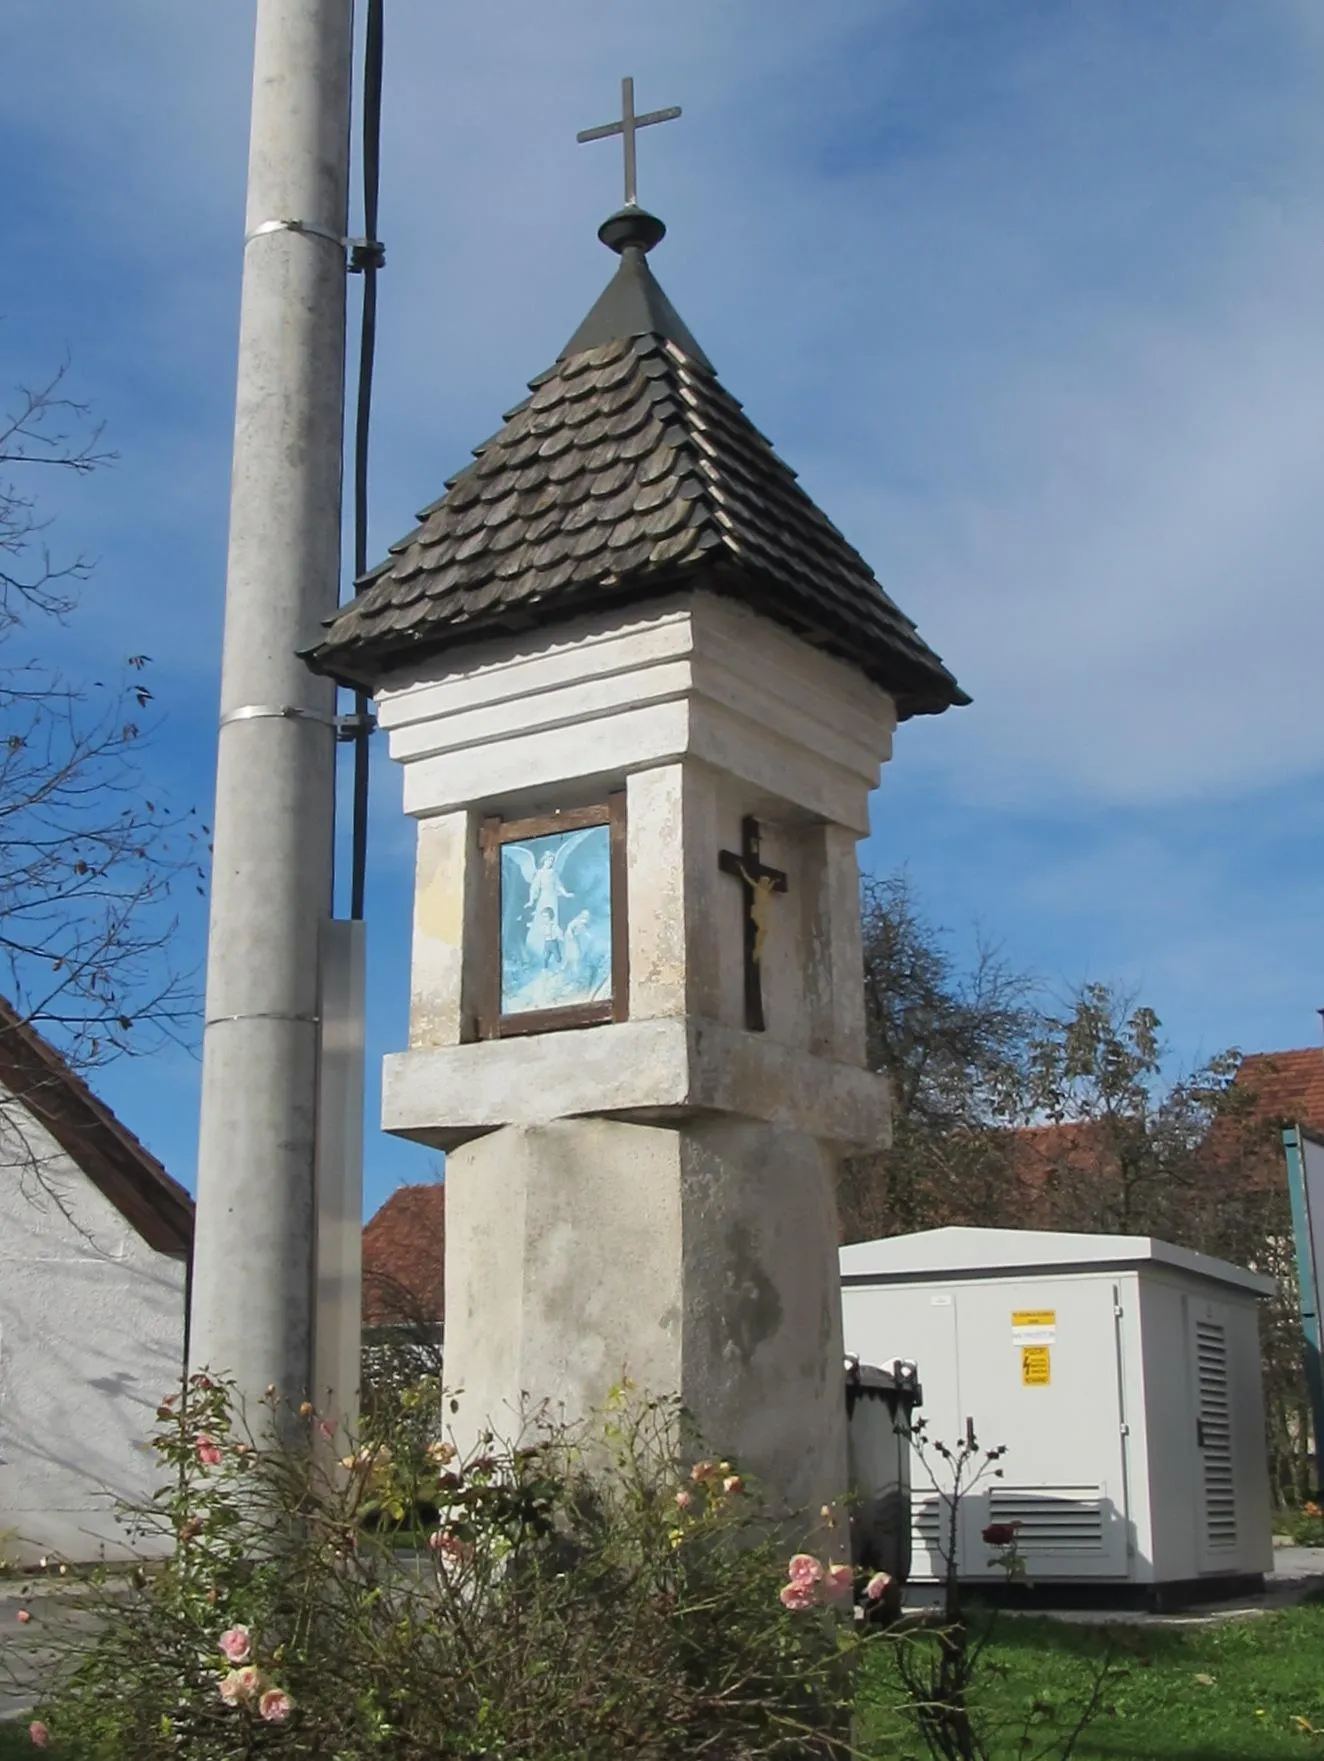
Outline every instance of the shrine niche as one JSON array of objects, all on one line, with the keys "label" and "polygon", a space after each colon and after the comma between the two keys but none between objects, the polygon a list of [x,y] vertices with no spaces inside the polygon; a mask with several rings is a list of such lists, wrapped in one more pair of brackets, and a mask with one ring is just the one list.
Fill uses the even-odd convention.
[{"label": "shrine niche", "polygon": [[485,935],[472,956],[485,962],[479,1032],[482,1038],[582,1027],[627,1019],[628,1011],[628,889],[626,873],[625,795],[620,792],[600,805],[511,820],[487,817],[481,827]]}]

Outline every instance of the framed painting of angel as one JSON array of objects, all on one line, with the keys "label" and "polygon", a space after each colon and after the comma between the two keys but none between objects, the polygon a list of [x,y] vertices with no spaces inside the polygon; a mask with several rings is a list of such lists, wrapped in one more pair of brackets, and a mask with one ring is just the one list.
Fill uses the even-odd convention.
[{"label": "framed painting of angel", "polygon": [[490,819],[483,826],[491,953],[482,1031],[486,1037],[580,1026],[623,1019],[628,991],[624,823],[624,795],[594,806],[513,821]]}]

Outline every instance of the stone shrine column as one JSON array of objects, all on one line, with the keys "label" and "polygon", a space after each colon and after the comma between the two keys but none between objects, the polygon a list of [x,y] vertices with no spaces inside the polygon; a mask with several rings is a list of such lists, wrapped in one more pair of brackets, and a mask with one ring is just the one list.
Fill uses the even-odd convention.
[{"label": "stone shrine column", "polygon": [[[742,1461],[790,1506],[816,1508],[846,1487],[835,1185],[838,1156],[884,1142],[889,1108],[884,1081],[863,1069],[863,992],[855,847],[896,717],[889,697],[849,668],[747,610],[700,590],[623,618],[588,618],[545,634],[477,646],[449,669],[434,663],[379,693],[379,716],[406,771],[405,805],[419,821],[410,1050],[386,1060],[385,1127],[447,1151],[447,1384],[462,1391],[456,1438],[466,1445],[488,1424],[513,1439],[540,1406],[572,1419],[599,1405],[624,1374],[649,1393],[680,1395],[717,1451]],[[569,841],[593,805],[621,820],[623,887],[595,928],[602,949],[619,942],[602,1019],[561,1028],[555,1002],[526,1033],[521,1006],[484,1013],[494,978],[527,959],[541,847]],[[561,869],[558,928],[534,961],[535,1004],[561,990],[593,882],[586,838]],[[748,1025],[751,956],[764,1026]],[[741,873],[756,866],[781,878],[752,892]],[[745,860],[751,824],[757,826],[758,857]],[[533,827],[491,848],[508,825]]]}]

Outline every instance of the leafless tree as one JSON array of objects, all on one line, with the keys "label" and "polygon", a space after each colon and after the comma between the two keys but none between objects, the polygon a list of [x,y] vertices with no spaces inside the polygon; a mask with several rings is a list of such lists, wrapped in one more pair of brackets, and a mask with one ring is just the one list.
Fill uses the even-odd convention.
[{"label": "leafless tree", "polygon": [[1037,1163],[1045,1214],[1054,1228],[1152,1235],[1262,1272],[1275,1280],[1275,1294],[1261,1306],[1261,1336],[1271,1473],[1278,1500],[1295,1504],[1313,1492],[1302,1332],[1298,1308],[1291,1216],[1280,1127],[1250,1083],[1238,1078],[1241,1055],[1231,1048],[1185,1074],[1173,1074],[1156,1013],[1106,986],[1090,984],[1077,993],[1066,1013],[1048,1018],[1034,1045],[1027,1105],[1069,1131],[1052,1134]]},{"label": "leafless tree", "polygon": [[[82,553],[59,557],[49,545],[51,519],[43,512],[42,489],[48,475],[84,477],[114,462],[89,411],[67,392],[67,362],[38,384],[18,386],[0,417],[0,986],[22,1021],[36,1028],[75,1071],[85,1073],[124,1053],[147,1051],[187,1036],[197,1010],[193,986],[172,961],[172,892],[183,880],[202,888],[207,832],[195,814],[172,814],[147,786],[139,755],[152,728],[147,654],[130,653],[94,681],[75,681],[47,658],[56,628],[73,616],[93,565]],[[33,1097],[11,1092],[6,1109],[25,1114]]]}]

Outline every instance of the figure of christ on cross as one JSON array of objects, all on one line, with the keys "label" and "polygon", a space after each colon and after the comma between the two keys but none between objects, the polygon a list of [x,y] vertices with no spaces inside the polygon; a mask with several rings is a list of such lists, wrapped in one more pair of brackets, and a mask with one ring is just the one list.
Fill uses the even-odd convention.
[{"label": "figure of christ on cross", "polygon": [[745,1025],[748,1030],[758,1032],[766,1031],[761,980],[761,961],[769,920],[769,911],[772,894],[788,892],[788,881],[785,872],[762,865],[760,854],[760,827],[755,816],[745,815],[741,825],[741,848],[739,852],[719,851],[719,867],[741,881],[744,907],[744,965]]},{"label": "figure of christ on cross", "polygon": [[623,136],[625,167],[625,203],[627,207],[637,206],[636,134],[638,129],[679,118],[682,112],[680,107],[670,107],[640,116],[635,115],[633,78],[629,77],[622,80],[622,118],[617,121],[581,131],[577,135],[577,142],[584,143],[619,135]]}]

